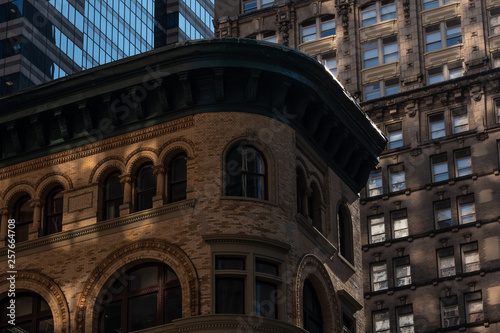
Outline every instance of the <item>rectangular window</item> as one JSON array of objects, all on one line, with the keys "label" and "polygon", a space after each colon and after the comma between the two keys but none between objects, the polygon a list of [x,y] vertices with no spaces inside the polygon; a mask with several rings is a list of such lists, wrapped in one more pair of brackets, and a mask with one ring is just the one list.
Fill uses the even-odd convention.
[{"label": "rectangular window", "polygon": [[453,124],[453,132],[456,133],[461,133],[469,130],[468,117],[466,108],[459,108],[461,109],[456,109],[452,110]]},{"label": "rectangular window", "polygon": [[407,213],[406,209],[401,210],[397,211],[391,213],[392,224],[393,228],[393,238],[399,238],[406,237],[409,235],[409,231]]},{"label": "rectangular window", "polygon": [[457,198],[458,204],[459,214],[459,218],[460,224],[464,224],[471,223],[476,221],[476,215],[475,208],[474,197],[473,193],[468,195]]},{"label": "rectangular window", "polygon": [[273,31],[269,31],[271,32],[266,32],[262,34],[262,40],[265,41],[276,43],[277,41],[276,33]]},{"label": "rectangular window", "polygon": [[386,127],[389,140],[388,145],[389,143],[389,149],[393,149],[402,147],[403,145],[402,123],[397,123],[395,124],[391,124]]},{"label": "rectangular window", "polygon": [[446,135],[444,118],[444,114],[442,113],[438,113],[440,114],[436,114],[429,116],[430,136],[431,139],[435,139],[443,137]]},{"label": "rectangular window", "polygon": [[399,60],[397,36],[392,36],[383,39],[368,43],[363,44],[363,52],[364,68],[369,68],[380,64],[393,62]]},{"label": "rectangular window", "polygon": [[441,298],[441,311],[442,327],[445,328],[452,327],[456,326],[460,324],[459,318],[458,305],[458,297],[455,295],[449,297]]},{"label": "rectangular window", "polygon": [[411,272],[410,261],[408,256],[404,257],[394,259],[394,268],[395,286],[398,287],[409,285],[411,284]]},{"label": "rectangular window", "polygon": [[434,205],[436,228],[439,229],[447,228],[452,226],[451,206],[449,200],[443,200],[445,201],[436,202]]},{"label": "rectangular window", "polygon": [[446,33],[447,47],[448,47],[462,43],[461,28],[461,23],[460,19],[455,19],[446,22]]},{"label": "rectangular window", "polygon": [[496,68],[500,67],[500,51],[495,51],[497,52],[492,52],[491,56],[492,58],[492,68]]},{"label": "rectangular window", "polygon": [[361,17],[362,27],[372,25],[384,21],[397,18],[395,0],[383,0],[367,6],[361,9]]},{"label": "rectangular window", "polygon": [[317,39],[316,24],[316,20],[312,20],[302,24],[302,42],[306,42]]},{"label": "rectangular window", "polygon": [[495,35],[500,34],[500,8],[494,8],[496,9],[491,9],[489,13],[490,17],[490,34],[491,36]]},{"label": "rectangular window", "polygon": [[384,96],[386,96],[398,93],[400,89],[400,83],[399,78],[393,78],[395,79],[391,79],[384,82]]},{"label": "rectangular window", "polygon": [[378,43],[378,41],[373,41],[375,42],[367,43],[362,45],[363,53],[364,68],[368,68],[379,65]]},{"label": "rectangular window", "polygon": [[243,12],[246,13],[247,13],[258,10],[257,9],[257,0],[252,0],[254,1],[247,1],[243,3]]},{"label": "rectangular window", "polygon": [[336,23],[335,18],[330,15],[321,18],[320,27],[320,32],[321,38],[329,36],[332,36],[336,34]]},{"label": "rectangular window", "polygon": [[447,247],[449,248],[439,249],[437,253],[439,272],[439,278],[454,276],[456,274],[455,263],[454,252],[453,247]]},{"label": "rectangular window", "polygon": [[337,62],[336,55],[334,52],[330,52],[332,53],[325,54],[321,56],[321,59],[324,66],[335,76],[337,76]]},{"label": "rectangular window", "polygon": [[480,261],[477,241],[473,243],[470,243],[461,245],[462,259],[463,272],[466,273],[472,272],[480,270]]},{"label": "rectangular window", "polygon": [[380,195],[383,193],[382,184],[382,173],[380,172],[376,172],[370,174],[368,182],[368,197],[372,197],[375,196]]},{"label": "rectangular window", "polygon": [[445,78],[444,75],[443,68],[441,67],[436,67],[438,68],[429,69],[428,72],[428,78],[429,84],[435,84],[433,83],[443,82]]},{"label": "rectangular window", "polygon": [[365,94],[365,100],[367,101],[373,99],[375,99],[381,97],[380,84],[381,83],[376,83],[378,84],[368,85],[370,86],[365,86],[364,90]]},{"label": "rectangular window", "polygon": [[387,266],[388,265],[385,262],[381,263],[372,264],[372,291],[386,290],[388,287]]},{"label": "rectangular window", "polygon": [[390,333],[390,325],[389,312],[386,310],[387,311],[377,312],[373,314],[373,320],[374,332],[377,333]]},{"label": "rectangular window", "polygon": [[470,148],[469,148],[461,150],[455,152],[456,177],[460,177],[465,176],[472,174],[472,172]]},{"label": "rectangular window", "polygon": [[465,293],[464,295],[465,301],[466,313],[467,323],[476,323],[484,321],[484,317],[482,297],[482,291],[475,291],[477,292]]},{"label": "rectangular window", "polygon": [[433,182],[437,182],[444,181],[449,179],[448,172],[448,164],[447,157],[446,153],[444,154],[443,154],[431,157]]},{"label": "rectangular window", "polygon": [[215,267],[216,273],[215,280],[216,298],[215,303],[216,313],[244,314],[244,310],[245,270],[245,258],[241,257],[223,256],[217,256],[215,259]]},{"label": "rectangular window", "polygon": [[406,306],[401,306],[396,308],[397,318],[398,333],[414,333],[414,321],[412,305],[404,305]]},{"label": "rectangular window", "polygon": [[442,48],[441,35],[440,24],[436,24],[425,28],[425,32],[426,52],[429,52],[441,49]]},{"label": "rectangular window", "polygon": [[342,320],[343,328],[343,333],[355,333],[356,331],[356,320],[353,316],[348,313],[344,311],[343,312]]},{"label": "rectangular window", "polygon": [[390,181],[390,186],[391,192],[395,192],[404,190],[406,189],[405,178],[405,172],[403,163],[398,165],[392,166],[389,167]]},{"label": "rectangular window", "polygon": [[262,259],[256,259],[255,265],[256,279],[255,285],[256,301],[255,300],[256,308],[256,315],[264,317],[278,319],[278,304],[277,300],[279,277],[279,264]]},{"label": "rectangular window", "polygon": [[385,241],[386,238],[385,233],[385,226],[384,219],[383,215],[378,217],[373,217],[369,218],[370,226],[370,243],[376,243]]}]

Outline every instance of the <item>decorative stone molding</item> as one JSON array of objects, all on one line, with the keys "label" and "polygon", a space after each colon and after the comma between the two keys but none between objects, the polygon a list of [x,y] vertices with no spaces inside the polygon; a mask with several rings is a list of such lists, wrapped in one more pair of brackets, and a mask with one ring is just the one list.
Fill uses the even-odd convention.
[{"label": "decorative stone molding", "polygon": [[464,44],[457,45],[430,52],[424,54],[425,61],[425,65],[426,69],[439,66],[448,63],[461,60],[463,59],[464,48]]},{"label": "decorative stone molding", "polygon": [[362,43],[367,41],[385,37],[396,34],[398,30],[397,25],[397,21],[394,19],[390,20],[364,27],[360,29],[360,40]]},{"label": "decorative stone molding", "polygon": [[88,183],[93,184],[101,182],[104,174],[105,175],[108,173],[109,169],[115,169],[123,173],[125,169],[125,165],[123,157],[118,156],[108,156],[98,162],[93,169],[90,174]]},{"label": "decorative stone molding", "polygon": [[9,206],[13,206],[13,201],[18,199],[23,192],[28,194],[32,199],[35,198],[35,186],[31,183],[27,181],[18,181],[7,187],[3,193],[2,202],[3,200],[4,205]]},{"label": "decorative stone molding", "polygon": [[190,259],[180,248],[166,241],[155,239],[148,239],[135,242],[120,248],[111,253],[102,261],[96,267],[87,280],[80,295],[77,305],[76,332],[92,332],[96,331],[97,321],[95,307],[99,305],[99,295],[106,282],[118,271],[145,260],[155,261],[159,261],[171,267],[179,278],[183,295],[183,317],[195,316],[200,313],[199,284],[196,270]]},{"label": "decorative stone molding", "polygon": [[169,159],[173,157],[172,154],[176,154],[177,152],[182,151],[186,153],[187,158],[195,158],[194,144],[191,140],[184,138],[177,138],[168,141],[161,146],[157,151],[159,164],[167,165]]},{"label": "decorative stone molding", "polygon": [[173,121],[160,124],[136,131],[100,141],[66,150],[55,154],[51,154],[46,156],[4,168],[4,172],[0,176],[0,180],[10,178],[21,173],[25,174],[48,166],[61,164],[85,157],[95,155],[113,149],[161,136],[185,128],[194,126],[194,119],[191,115]]},{"label": "decorative stone molding", "polygon": [[149,161],[154,165],[158,164],[158,157],[155,149],[148,147],[142,147],[135,150],[131,153],[125,158],[125,162],[126,166],[125,173],[129,174],[134,175],[138,167],[144,162]]},{"label": "decorative stone molding", "polygon": [[324,331],[329,332],[342,333],[341,317],[341,313],[336,291],[333,285],[332,281],[328,272],[324,265],[318,257],[312,254],[308,254],[302,258],[298,267],[293,286],[294,301],[293,314],[294,323],[296,326],[303,327],[303,312],[302,305],[304,280],[309,279],[313,285],[315,289],[323,311]]},{"label": "decorative stone molding", "polygon": [[424,26],[443,21],[460,16],[460,2],[453,2],[448,4],[433,8],[433,9],[426,10],[422,12],[422,23]]},{"label": "decorative stone molding", "polygon": [[[71,333],[70,328],[70,314],[68,305],[64,294],[55,281],[41,273],[36,271],[27,270],[17,271],[16,277],[16,292],[24,290],[38,294],[47,302],[51,310],[54,322],[54,332],[67,333]],[[0,294],[9,291],[9,281],[6,279],[11,275],[9,273],[0,275]]]},{"label": "decorative stone molding", "polygon": [[351,5],[348,0],[338,0],[338,3],[336,4],[337,10],[338,15],[341,17],[344,36],[344,38],[349,38],[349,15],[352,11],[352,9]]}]

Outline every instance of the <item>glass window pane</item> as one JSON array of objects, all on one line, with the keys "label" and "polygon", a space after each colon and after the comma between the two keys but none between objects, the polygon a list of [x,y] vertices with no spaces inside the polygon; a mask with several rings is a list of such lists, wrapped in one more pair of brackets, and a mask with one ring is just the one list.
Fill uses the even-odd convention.
[{"label": "glass window pane", "polygon": [[157,294],[129,299],[129,330],[132,331],[153,327],[157,325]]},{"label": "glass window pane", "polygon": [[222,278],[218,277],[216,280],[216,313],[221,313],[244,314],[244,278]]},{"label": "glass window pane", "polygon": [[104,319],[103,320],[104,332],[121,332],[121,306],[120,302],[115,302],[110,304],[106,305],[104,312],[102,315]]},{"label": "glass window pane", "polygon": [[158,266],[153,266],[151,267],[146,267],[135,270],[130,273],[131,285],[131,290],[135,290],[150,286],[156,285],[158,282]]},{"label": "glass window pane", "polygon": [[273,318],[277,319],[277,286],[274,284],[256,281],[256,315],[265,317],[269,318]]}]

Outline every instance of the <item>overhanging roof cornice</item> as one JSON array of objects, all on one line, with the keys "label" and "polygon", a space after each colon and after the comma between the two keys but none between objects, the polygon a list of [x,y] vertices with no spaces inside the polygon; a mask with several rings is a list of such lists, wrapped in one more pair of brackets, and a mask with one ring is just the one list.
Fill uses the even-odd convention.
[{"label": "overhanging roof cornice", "polygon": [[[7,139],[16,144],[14,148],[3,147],[0,168],[45,154],[89,143],[71,125],[76,117],[85,120],[84,131],[90,131],[104,117],[110,117],[116,129],[107,136],[117,135],[165,121],[197,113],[230,111],[256,113],[282,121],[297,130],[354,191],[359,191],[364,185],[369,172],[377,164],[378,156],[385,147],[386,139],[344,89],[321,64],[306,54],[281,45],[244,39],[225,38],[180,43],[92,69],[38,86],[0,99],[0,123]],[[48,139],[48,121],[57,122],[60,136],[64,142]],[[29,146],[19,134],[28,130],[37,132],[37,147]],[[130,113],[125,117],[123,113],[126,108]]]}]

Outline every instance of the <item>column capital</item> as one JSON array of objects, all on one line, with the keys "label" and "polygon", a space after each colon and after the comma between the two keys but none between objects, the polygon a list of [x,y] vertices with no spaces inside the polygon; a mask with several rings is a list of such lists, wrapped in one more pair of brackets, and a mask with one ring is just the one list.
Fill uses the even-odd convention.
[{"label": "column capital", "polygon": [[8,207],[4,207],[0,208],[0,215],[9,215],[9,211]]},{"label": "column capital", "polygon": [[131,183],[132,181],[131,175],[129,174],[123,174],[125,175],[121,175],[119,176],[120,182],[121,183]]},{"label": "column capital", "polygon": [[153,169],[153,173],[156,175],[160,174],[164,174],[165,173],[165,169],[163,165],[156,165],[152,167]]},{"label": "column capital", "polygon": [[29,202],[30,207],[40,207],[44,205],[45,201],[46,200],[40,199],[31,199]]}]

